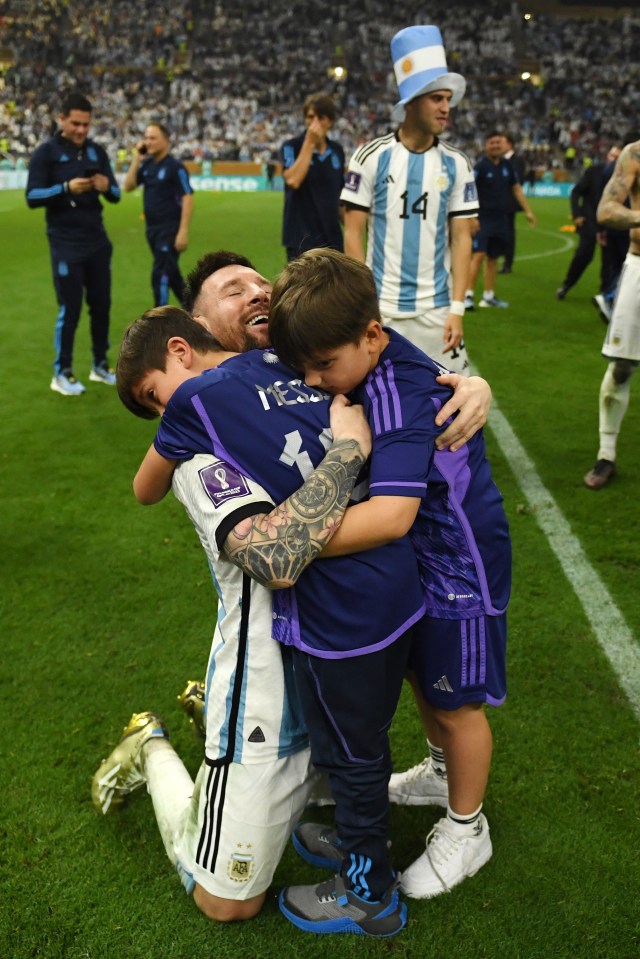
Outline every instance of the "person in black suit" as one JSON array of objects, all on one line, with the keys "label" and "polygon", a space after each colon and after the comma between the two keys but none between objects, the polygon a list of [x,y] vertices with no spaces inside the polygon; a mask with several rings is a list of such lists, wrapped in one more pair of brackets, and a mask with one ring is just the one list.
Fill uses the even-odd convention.
[{"label": "person in black suit", "polygon": [[569,291],[578,281],[593,259],[596,247],[598,230],[596,211],[603,189],[603,181],[604,163],[592,163],[583,173],[572,189],[570,196],[571,213],[579,240],[562,284],[556,291],[556,299],[563,300]]}]

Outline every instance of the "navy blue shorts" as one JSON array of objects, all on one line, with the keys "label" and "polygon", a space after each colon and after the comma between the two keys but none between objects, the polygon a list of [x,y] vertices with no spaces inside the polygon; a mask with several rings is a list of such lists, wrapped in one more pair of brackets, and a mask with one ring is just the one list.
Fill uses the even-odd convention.
[{"label": "navy blue shorts", "polygon": [[509,240],[508,223],[506,218],[480,217],[480,227],[472,242],[472,252],[483,252],[491,259],[496,259],[506,253],[509,247]]},{"label": "navy blue shorts", "polygon": [[449,620],[424,617],[415,625],[408,667],[415,673],[422,695],[429,704],[440,709],[454,710],[467,703],[484,702],[494,706],[502,705],[506,697],[506,649],[507,629],[506,614],[498,616],[485,616],[461,620]]}]

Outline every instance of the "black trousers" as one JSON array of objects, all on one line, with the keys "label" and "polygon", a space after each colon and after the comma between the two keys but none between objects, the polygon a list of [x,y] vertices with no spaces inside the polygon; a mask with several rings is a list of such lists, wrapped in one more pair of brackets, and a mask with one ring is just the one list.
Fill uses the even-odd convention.
[{"label": "black trousers", "polygon": [[590,226],[583,226],[577,230],[579,241],[567,271],[563,286],[569,289],[576,284],[593,259],[596,246],[596,232],[594,228]]},{"label": "black trousers", "polygon": [[111,264],[112,244],[108,242],[89,256],[70,262],[52,246],[51,253],[53,280],[59,307],[54,336],[55,361],[54,366],[56,373],[73,370],[73,354],[75,334],[80,318],[84,294],[89,312],[94,366],[106,363],[109,344],[109,327],[111,296]]},{"label": "black trousers", "polygon": [[615,293],[622,268],[629,247],[629,231],[609,229],[606,232],[606,242],[602,249],[601,292],[613,296]]},{"label": "black trousers", "polygon": [[169,232],[155,233],[147,232],[147,239],[153,255],[153,264],[151,278],[155,307],[165,305],[169,302],[169,291],[173,292],[181,305],[183,301],[185,283],[178,265],[179,254],[174,247],[175,236],[178,228]]},{"label": "black trousers", "polygon": [[518,211],[513,212],[509,211],[507,215],[508,233],[508,244],[504,256],[504,268],[512,269],[515,254],[516,236],[516,216]]},{"label": "black trousers", "polygon": [[388,851],[388,783],[392,769],[388,733],[398,702],[407,665],[411,634],[411,629],[391,645],[375,653],[346,659],[324,659],[294,650],[294,667],[299,698],[311,741],[311,754],[314,765],[328,775],[336,805],[335,814],[337,831],[345,855],[342,872],[347,884],[363,897],[374,901],[382,898],[394,876]]}]

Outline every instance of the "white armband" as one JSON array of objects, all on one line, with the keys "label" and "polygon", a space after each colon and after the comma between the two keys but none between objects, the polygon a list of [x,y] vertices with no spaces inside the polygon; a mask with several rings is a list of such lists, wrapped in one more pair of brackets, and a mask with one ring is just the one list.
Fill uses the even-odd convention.
[{"label": "white armband", "polygon": [[460,317],[464,316],[465,310],[465,306],[463,301],[455,301],[455,300],[450,303],[449,309],[449,313]]}]

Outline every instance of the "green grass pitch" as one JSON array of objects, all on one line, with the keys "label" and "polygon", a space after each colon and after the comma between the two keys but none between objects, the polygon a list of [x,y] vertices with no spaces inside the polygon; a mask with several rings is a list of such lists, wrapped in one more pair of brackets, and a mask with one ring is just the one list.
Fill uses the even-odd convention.
[{"label": "green grass pitch", "polygon": [[[134,500],[130,482],[155,428],[125,412],[113,390],[89,382],[83,398],[63,398],[49,390],[55,308],[42,211],[27,211],[21,192],[0,193],[2,217],[2,500],[2,851],[0,956],[12,959],[189,959],[200,956],[255,959],[388,956],[439,959],[630,959],[638,954],[639,724],[583,611],[492,433],[487,438],[497,482],[505,496],[514,542],[514,587],[510,615],[510,688],[506,706],[489,712],[495,739],[494,762],[485,808],[492,829],[494,859],[474,878],[432,902],[409,902],[409,927],[391,941],[335,936],[328,941],[294,930],[277,912],[276,890],[288,882],[312,882],[318,874],[288,850],[262,915],[246,925],[214,926],[197,912],[167,862],[147,795],[141,791],[119,815],[102,820],[92,810],[90,778],[134,710],[155,709],[165,717],[178,750],[194,774],[202,753],[175,701],[186,679],[203,676],[215,614],[213,587],[197,537],[175,500],[144,510]],[[513,275],[499,277],[497,293],[512,304],[508,310],[477,311],[465,319],[469,355],[491,383],[498,403],[636,638],[640,635],[638,509],[640,484],[639,417],[635,383],[619,446],[619,475],[609,488],[594,494],[581,483],[597,452],[597,396],[604,365],[600,352],[604,328],[589,300],[597,290],[597,262],[562,304],[553,297],[571,256],[567,201],[533,200],[539,229],[518,222],[518,257]],[[285,262],[280,240],[281,195],[197,194],[186,270],[204,251],[222,246],[243,251],[271,278]],[[104,211],[115,250],[113,263],[112,362],[124,327],[150,304],[150,263],[137,194]],[[401,869],[421,852],[425,836],[439,815],[437,809],[393,808],[391,814],[395,863]],[[408,695],[404,696],[391,734],[397,769],[422,758],[424,742]],[[91,360],[85,313],[76,340],[75,373],[86,382]]]}]

